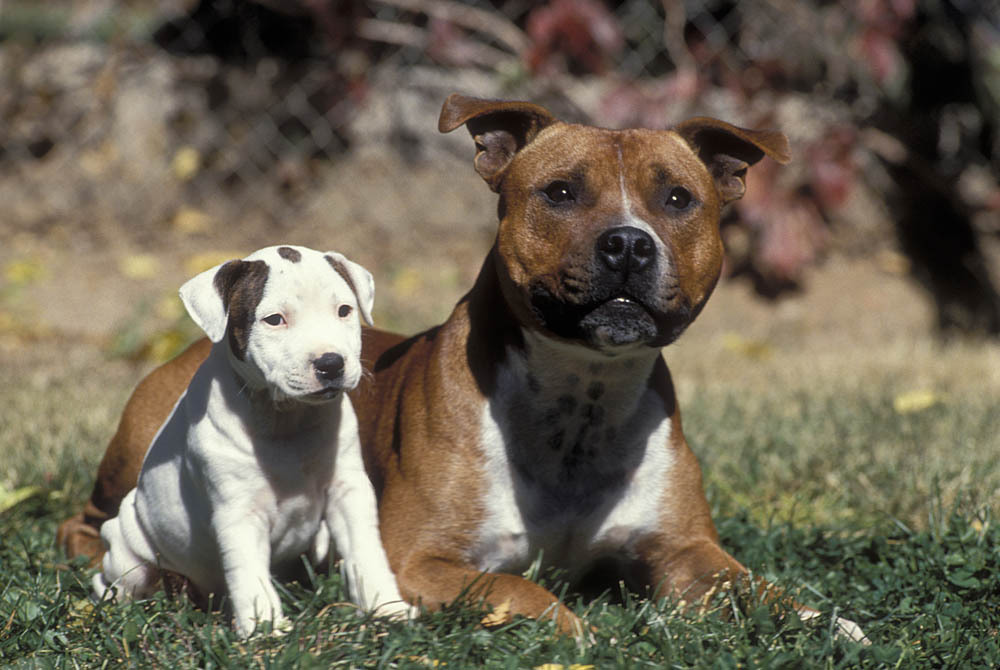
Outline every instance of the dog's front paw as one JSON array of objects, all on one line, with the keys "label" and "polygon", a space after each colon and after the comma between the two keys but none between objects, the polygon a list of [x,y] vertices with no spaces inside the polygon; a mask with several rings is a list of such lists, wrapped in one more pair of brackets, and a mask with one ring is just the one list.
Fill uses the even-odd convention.
[{"label": "dog's front paw", "polygon": [[292,631],[294,625],[291,620],[281,615],[271,619],[252,617],[234,617],[234,627],[238,635],[242,639],[267,635],[274,637],[281,637]]},{"label": "dog's front paw", "polygon": [[257,633],[268,632],[274,635],[280,635],[290,629],[291,625],[283,615],[280,603],[276,593],[264,592],[252,598],[242,599],[233,599],[233,611],[234,627],[240,637],[245,639]]}]

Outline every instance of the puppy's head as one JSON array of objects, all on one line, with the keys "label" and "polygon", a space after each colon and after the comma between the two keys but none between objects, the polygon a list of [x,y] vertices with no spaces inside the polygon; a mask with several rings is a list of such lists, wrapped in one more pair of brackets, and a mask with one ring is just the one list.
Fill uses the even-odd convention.
[{"label": "puppy's head", "polygon": [[357,385],[360,379],[360,319],[370,325],[374,293],[373,277],[367,270],[339,254],[286,245],[263,248],[241,260],[228,261],[198,275],[181,286],[180,296],[189,314],[214,343],[224,343],[235,371],[253,390],[269,390],[276,401],[324,402]]},{"label": "puppy's head", "polygon": [[660,347],[674,340],[698,314],[720,276],[723,254],[719,225],[721,207],[743,195],[747,168],[767,155],[781,162],[788,161],[788,144],[781,132],[745,130],[714,119],[696,118],[668,130],[610,130],[561,122],[543,108],[530,103],[480,100],[452,94],[444,104],[438,126],[445,133],[465,124],[476,144],[475,169],[499,196],[500,221],[495,254],[500,285],[514,314],[525,327],[555,338],[610,353],[642,347]]}]

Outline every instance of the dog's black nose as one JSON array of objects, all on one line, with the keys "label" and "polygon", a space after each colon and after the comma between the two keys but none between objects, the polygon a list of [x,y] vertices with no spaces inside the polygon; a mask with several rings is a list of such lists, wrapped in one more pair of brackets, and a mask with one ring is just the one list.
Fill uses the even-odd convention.
[{"label": "dog's black nose", "polygon": [[598,239],[596,245],[597,256],[611,270],[617,272],[641,272],[651,265],[656,253],[655,245],[651,236],[641,229],[630,226],[621,226],[605,231]]},{"label": "dog's black nose", "polygon": [[317,377],[322,381],[335,381],[340,378],[344,370],[344,357],[338,353],[328,352],[317,358],[313,362]]}]

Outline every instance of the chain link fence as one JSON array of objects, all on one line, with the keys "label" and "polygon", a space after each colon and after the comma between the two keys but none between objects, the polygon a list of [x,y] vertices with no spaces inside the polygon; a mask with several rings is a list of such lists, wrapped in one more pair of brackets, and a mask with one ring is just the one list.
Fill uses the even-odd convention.
[{"label": "chain link fence", "polygon": [[552,0],[548,2],[421,0],[49,0],[0,0],[0,223],[5,235],[42,236],[84,248],[113,244],[156,245],[168,234],[205,235],[214,222],[275,233],[327,215],[330,189],[336,187],[358,212],[373,203],[364,179],[330,178],[359,155],[383,155],[394,161],[388,182],[405,193],[416,170],[438,166],[442,156],[469,158],[465,138],[438,138],[434,123],[441,100],[450,92],[533,99],[567,118],[612,126],[664,127],[693,114],[708,114],[743,125],[779,127],[791,137],[797,160],[783,171],[764,165],[751,176],[756,182],[725,224],[730,273],[746,273],[766,295],[799,283],[804,270],[834,248],[851,253],[893,250],[938,299],[942,326],[1000,333],[1000,302],[995,291],[1000,158],[1000,12],[995,4],[962,0],[662,0]]}]

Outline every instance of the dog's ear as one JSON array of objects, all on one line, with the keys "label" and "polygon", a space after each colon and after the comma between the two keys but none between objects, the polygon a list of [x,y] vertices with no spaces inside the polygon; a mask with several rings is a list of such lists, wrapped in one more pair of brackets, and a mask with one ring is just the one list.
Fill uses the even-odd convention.
[{"label": "dog's ear", "polygon": [[225,334],[228,318],[229,297],[235,283],[251,264],[240,260],[230,260],[200,273],[183,284],[179,290],[180,297],[190,317],[206,334],[213,343],[221,342]]},{"label": "dog's ear", "polygon": [[328,251],[323,255],[333,268],[344,280],[350,286],[356,297],[363,321],[369,326],[373,326],[372,312],[374,300],[374,279],[370,272],[362,266],[351,261],[338,252]]},{"label": "dog's ear", "polygon": [[785,165],[790,159],[788,139],[781,132],[769,130],[750,130],[737,127],[719,120],[703,117],[697,117],[683,122],[673,128],[695,151],[708,168],[715,181],[723,202],[727,203],[741,198],[745,191],[745,175],[748,167],[762,159],[765,155]]},{"label": "dog's ear", "polygon": [[438,128],[440,132],[447,133],[465,124],[474,140],[477,152],[474,161],[475,169],[493,190],[497,191],[504,171],[516,153],[533,139],[539,131],[558,120],[543,107],[527,102],[486,100],[452,94],[444,102],[439,119]]}]

